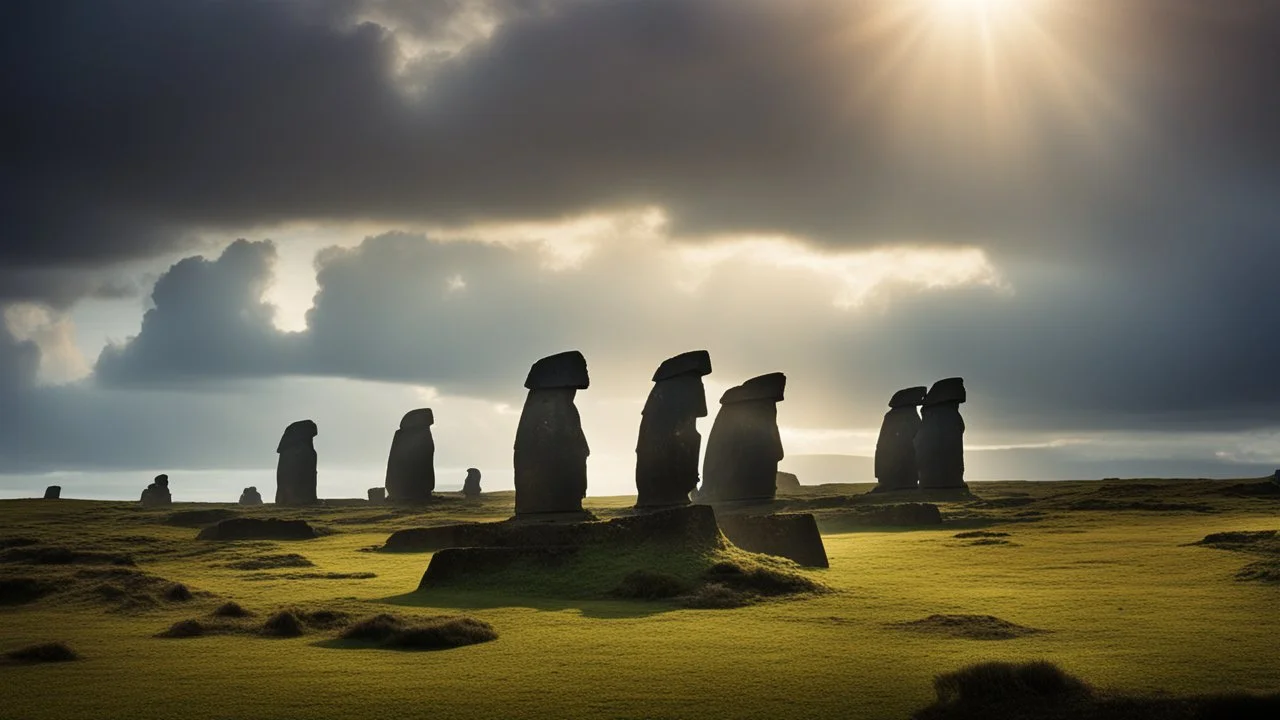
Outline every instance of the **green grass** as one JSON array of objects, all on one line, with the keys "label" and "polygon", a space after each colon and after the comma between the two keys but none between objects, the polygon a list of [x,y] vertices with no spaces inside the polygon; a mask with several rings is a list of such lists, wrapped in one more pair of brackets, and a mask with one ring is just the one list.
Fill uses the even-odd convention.
[{"label": "green grass", "polygon": [[[78,662],[0,666],[0,718],[343,718],[402,720],[419,712],[442,717],[739,718],[906,717],[934,702],[934,678],[980,662],[1048,660],[1094,687],[1131,695],[1280,691],[1278,585],[1236,579],[1254,555],[1194,544],[1210,533],[1280,529],[1280,498],[1223,493],[1233,482],[975,483],[973,500],[940,503],[946,523],[928,529],[860,527],[854,514],[868,485],[807,488],[787,500],[792,509],[816,508],[832,568],[794,571],[831,591],[725,609],[686,608],[673,599],[633,600],[609,595],[630,569],[658,570],[689,580],[723,559],[759,565],[759,558],[728,547],[724,557],[667,557],[642,548],[626,556],[593,554],[566,585],[530,575],[507,577],[501,585],[414,592],[431,555],[369,552],[396,529],[465,520],[499,520],[510,515],[510,494],[422,509],[385,506],[291,509],[226,507],[248,517],[303,518],[330,533],[307,541],[195,542],[196,528],[166,523],[173,513],[219,507],[184,503],[163,509],[89,501],[0,501],[0,549],[11,538],[37,539],[9,549],[48,546],[131,558],[137,565],[34,564],[0,555],[0,580],[26,577],[39,585],[33,601],[0,605],[0,653],[56,641],[75,649]],[[184,620],[260,627],[282,609],[301,615],[324,610],[356,619],[391,613],[411,625],[442,616],[467,616],[492,626],[498,639],[434,653],[343,646],[340,629],[303,624],[303,634],[289,639],[228,632],[170,639],[153,637]],[[989,616],[1041,632],[995,641],[915,631],[897,626],[935,616]],[[306,574],[287,568],[240,570],[227,565],[293,554],[314,565]],[[976,530],[1007,533],[1008,545],[978,545],[956,534]],[[631,502],[629,498],[588,498],[590,509],[606,518]],[[152,600],[130,604],[93,593],[103,583]],[[215,609],[232,601],[251,616],[215,618]],[[188,601],[164,597],[175,582],[192,591]]]}]

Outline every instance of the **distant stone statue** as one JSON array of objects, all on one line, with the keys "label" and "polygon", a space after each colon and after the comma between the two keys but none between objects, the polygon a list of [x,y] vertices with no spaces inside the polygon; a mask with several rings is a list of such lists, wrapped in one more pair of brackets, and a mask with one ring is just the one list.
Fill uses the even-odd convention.
[{"label": "distant stone statue", "polygon": [[256,486],[250,486],[243,490],[238,502],[241,505],[246,505],[251,506],[264,504],[263,499]]},{"label": "distant stone statue", "polygon": [[386,501],[386,489],[383,487],[376,487],[367,489],[368,502],[371,504],[384,504]]},{"label": "distant stone statue", "polygon": [[915,438],[922,422],[916,407],[923,403],[927,390],[923,385],[901,390],[894,394],[889,403],[890,410],[884,416],[875,451],[875,475],[878,480],[877,490],[884,491],[916,489],[918,481],[918,471],[916,461]]},{"label": "distant stone statue", "polygon": [[290,424],[286,429],[278,445],[277,486],[275,502],[280,505],[305,505],[317,502],[317,455],[312,440],[318,433],[317,424],[310,420],[302,420]]},{"label": "distant stone statue", "polygon": [[569,351],[540,359],[532,366],[524,385],[529,391],[521,414],[514,445],[515,514],[582,512],[581,502],[587,490],[586,462],[589,449],[574,400],[577,390],[588,388],[589,382],[585,358],[579,351]]},{"label": "distant stone statue", "polygon": [[394,436],[388,460],[385,481],[387,499],[393,502],[429,502],[435,486],[434,457],[435,446],[431,430],[434,420],[432,409],[422,408],[411,411],[404,415]]},{"label": "distant stone statue", "polygon": [[962,377],[942,379],[933,385],[924,398],[921,424],[914,441],[919,481],[921,489],[966,488],[964,479],[963,436],[965,425],[958,406],[967,399]]},{"label": "distant stone statue", "polygon": [[705,349],[681,354],[664,361],[653,375],[654,385],[643,408],[636,451],[637,455],[636,473],[637,499],[636,507],[662,507],[689,504],[689,494],[697,487],[699,478],[698,467],[702,439],[696,428],[696,418],[708,416],[702,377],[712,372],[709,354]]},{"label": "distant stone statue", "polygon": [[777,467],[784,454],[777,423],[777,403],[783,400],[786,378],[783,373],[777,372],[753,378],[727,391],[720,400],[721,406],[710,432],[704,462],[703,484],[698,499],[706,501],[765,500],[776,497]]},{"label": "distant stone statue", "polygon": [[56,485],[52,485],[47,487],[44,495],[44,499],[60,499],[61,486]]},{"label": "distant stone statue", "polygon": [[481,472],[476,468],[468,468],[462,491],[463,495],[468,498],[478,498],[481,494]]},{"label": "distant stone statue", "polygon": [[168,486],[169,480],[167,474],[160,474],[155,477],[153,483],[143,490],[140,499],[141,504],[145,506],[163,506],[172,504],[172,500],[171,493]]}]

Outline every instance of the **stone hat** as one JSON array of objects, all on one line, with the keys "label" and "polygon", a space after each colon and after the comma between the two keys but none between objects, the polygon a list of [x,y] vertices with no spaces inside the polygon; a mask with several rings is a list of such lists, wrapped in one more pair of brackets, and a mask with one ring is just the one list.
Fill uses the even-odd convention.
[{"label": "stone hat", "polygon": [[900,390],[894,394],[889,402],[889,407],[893,408],[906,407],[913,407],[921,405],[924,401],[926,396],[927,387],[923,386],[918,386]]},{"label": "stone hat", "polygon": [[410,411],[404,415],[400,423],[400,429],[406,429],[431,426],[434,422],[433,411],[429,408],[421,408]]},{"label": "stone hat", "polygon": [[533,364],[525,382],[525,387],[530,390],[553,389],[585,389],[590,386],[585,358],[580,351],[573,350],[542,358]]},{"label": "stone hat", "polygon": [[277,449],[278,453],[283,451],[285,448],[308,441],[318,435],[318,429],[316,423],[309,419],[295,422],[289,425],[283,434]]},{"label": "stone hat", "polygon": [[721,404],[728,404],[758,400],[767,400],[775,402],[783,401],[786,378],[785,373],[775,372],[751,378],[741,385],[728,389],[720,399]]},{"label": "stone hat", "polygon": [[154,483],[158,485],[167,486],[168,484],[169,478],[167,474],[160,474],[154,477]]},{"label": "stone hat", "polygon": [[712,372],[711,362],[708,351],[703,350],[694,350],[672,357],[664,361],[658,368],[653,377],[654,383],[682,375],[693,374],[700,376],[704,376]]},{"label": "stone hat", "polygon": [[954,377],[940,380],[934,383],[925,397],[923,403],[926,406],[939,404],[947,402],[957,402],[962,403],[966,401],[966,392],[963,382],[963,378]]}]

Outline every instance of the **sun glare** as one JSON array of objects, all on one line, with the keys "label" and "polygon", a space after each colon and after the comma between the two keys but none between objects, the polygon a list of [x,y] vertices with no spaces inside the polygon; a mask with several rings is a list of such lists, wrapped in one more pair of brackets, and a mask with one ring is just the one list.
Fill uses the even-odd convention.
[{"label": "sun glare", "polygon": [[1026,5],[1031,0],[926,0],[932,5],[932,9],[943,19],[951,21],[973,21],[982,24],[997,22],[1019,11],[1020,7]]}]

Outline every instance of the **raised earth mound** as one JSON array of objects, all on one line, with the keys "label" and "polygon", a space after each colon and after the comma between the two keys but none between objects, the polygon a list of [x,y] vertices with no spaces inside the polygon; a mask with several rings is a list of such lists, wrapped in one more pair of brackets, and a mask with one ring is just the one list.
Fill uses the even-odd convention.
[{"label": "raised earth mound", "polygon": [[205,528],[197,536],[198,540],[228,541],[235,540],[303,540],[317,537],[315,530],[304,520],[261,519],[239,517],[223,520]]},{"label": "raised earth mound", "polygon": [[599,522],[548,524],[511,522],[404,531],[387,544],[401,550],[466,537],[494,544],[465,547],[446,547],[435,552],[420,583],[419,592],[452,589],[518,591],[524,594],[579,598],[620,597],[653,600],[671,600],[692,607],[735,607],[768,597],[826,592],[824,585],[803,575],[796,563],[782,558],[748,552],[728,542],[717,524],[714,511],[709,506],[695,505]]}]

